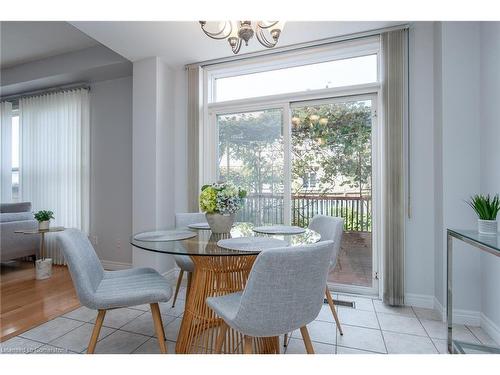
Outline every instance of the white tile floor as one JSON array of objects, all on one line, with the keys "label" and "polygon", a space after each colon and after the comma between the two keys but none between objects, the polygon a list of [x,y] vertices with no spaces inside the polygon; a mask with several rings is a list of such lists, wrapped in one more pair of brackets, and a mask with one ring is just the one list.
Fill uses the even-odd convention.
[{"label": "white tile floor", "polygon": [[[343,337],[338,333],[328,305],[324,305],[316,320],[308,326],[315,352],[319,354],[347,354],[402,353],[408,354],[419,353],[431,354],[446,353],[446,324],[440,320],[439,314],[432,310],[408,307],[396,308],[385,306],[378,300],[356,296],[334,295],[336,299],[355,301],[356,308],[338,307],[339,316],[344,332]],[[0,353],[80,353],[85,352],[96,315],[95,311],[82,307],[60,317],[54,319],[0,344]],[[142,354],[159,352],[157,340],[155,336],[149,306],[142,305],[132,308],[113,310],[107,313],[96,349],[96,353],[133,353]],[[175,353],[175,343],[183,314],[185,289],[181,291],[175,308],[171,308],[171,303],[165,303],[160,306],[165,329],[169,353]],[[457,339],[491,345],[496,343],[481,328],[457,325],[454,331]],[[306,353],[299,331],[294,331],[291,336],[288,346],[282,349],[285,354],[295,354]]]}]

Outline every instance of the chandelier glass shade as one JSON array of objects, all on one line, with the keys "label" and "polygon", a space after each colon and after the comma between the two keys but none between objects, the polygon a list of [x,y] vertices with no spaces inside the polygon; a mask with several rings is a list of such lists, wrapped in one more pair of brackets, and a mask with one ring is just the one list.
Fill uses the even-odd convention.
[{"label": "chandelier glass shade", "polygon": [[226,39],[228,42],[234,54],[239,53],[243,41],[247,47],[250,39],[254,37],[266,48],[272,48],[276,46],[284,26],[284,21],[225,21],[219,22],[218,26],[214,31],[210,31],[206,21],[199,21],[202,30],[209,38],[221,40]]}]

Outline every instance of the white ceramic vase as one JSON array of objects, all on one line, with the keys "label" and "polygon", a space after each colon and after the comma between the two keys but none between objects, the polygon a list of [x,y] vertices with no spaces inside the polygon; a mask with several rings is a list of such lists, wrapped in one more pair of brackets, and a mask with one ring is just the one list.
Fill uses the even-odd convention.
[{"label": "white ceramic vase", "polygon": [[235,220],[235,214],[224,215],[218,214],[205,214],[208,223],[211,229],[212,233],[228,233],[230,232]]},{"label": "white ceramic vase", "polygon": [[497,220],[486,220],[478,219],[478,231],[480,234],[491,235],[496,235],[498,231],[498,229]]},{"label": "white ceramic vase", "polygon": [[52,273],[52,259],[50,258],[46,258],[44,259],[40,259],[36,260],[35,265],[35,275],[37,280],[41,280],[46,279],[51,277]]},{"label": "white ceramic vase", "polygon": [[43,221],[39,222],[39,230],[48,230],[50,225],[50,220],[45,220],[47,221]]}]

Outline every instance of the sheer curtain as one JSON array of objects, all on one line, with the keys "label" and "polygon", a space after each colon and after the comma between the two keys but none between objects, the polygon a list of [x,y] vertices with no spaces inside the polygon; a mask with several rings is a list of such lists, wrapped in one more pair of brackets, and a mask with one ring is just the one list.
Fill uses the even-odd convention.
[{"label": "sheer curtain", "polygon": [[404,160],[405,148],[404,140],[407,124],[408,76],[408,30],[396,30],[382,34],[383,81],[384,125],[384,152],[383,205],[384,225],[385,229],[383,237],[384,259],[383,281],[384,279],[383,297],[384,303],[395,306],[404,305],[404,234],[405,204],[405,164]]},{"label": "sheer curtain", "polygon": [[199,191],[199,158],[200,114],[203,101],[200,94],[202,85],[201,80],[202,76],[201,67],[194,65],[187,67],[188,83],[188,112],[187,116],[188,120],[187,138],[188,156],[188,208],[190,212],[199,212],[199,207],[198,199]]},{"label": "sheer curtain", "polygon": [[9,102],[0,102],[0,168],[1,172],[0,199],[1,203],[10,203],[12,199],[12,149],[12,104]]},{"label": "sheer curtain", "polygon": [[[76,228],[88,233],[89,227],[89,94],[87,89],[79,89],[19,99],[19,105],[21,136],[21,198],[25,201],[31,201],[35,211],[44,209],[53,211],[55,218],[52,225]],[[47,236],[46,248],[48,257],[52,257],[55,264],[61,264],[65,261],[56,247],[55,238]]]}]

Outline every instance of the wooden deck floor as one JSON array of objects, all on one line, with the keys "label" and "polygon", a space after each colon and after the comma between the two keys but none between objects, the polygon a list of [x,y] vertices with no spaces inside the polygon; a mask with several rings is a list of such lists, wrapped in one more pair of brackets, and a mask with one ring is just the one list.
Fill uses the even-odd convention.
[{"label": "wooden deck floor", "polygon": [[1,265],[0,274],[0,342],[17,335],[49,320],[72,310],[80,306],[68,269],[64,266],[53,266],[53,274],[51,278],[44,280],[35,280],[34,267],[33,262],[9,262]]},{"label": "wooden deck floor", "polygon": [[329,276],[328,281],[343,284],[361,286],[371,287],[373,274],[372,269],[372,237],[370,232],[347,232],[344,233],[339,256],[339,260],[335,269]]}]

